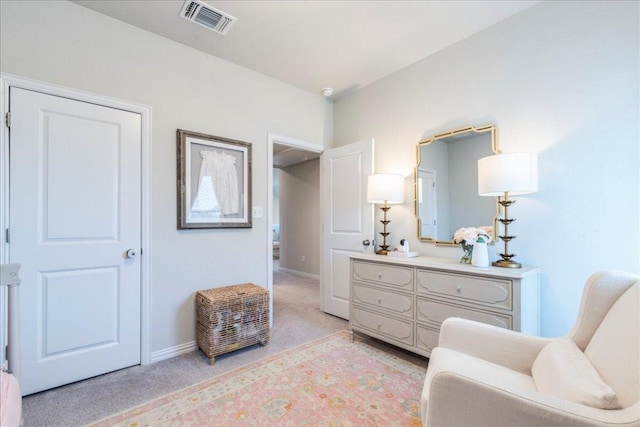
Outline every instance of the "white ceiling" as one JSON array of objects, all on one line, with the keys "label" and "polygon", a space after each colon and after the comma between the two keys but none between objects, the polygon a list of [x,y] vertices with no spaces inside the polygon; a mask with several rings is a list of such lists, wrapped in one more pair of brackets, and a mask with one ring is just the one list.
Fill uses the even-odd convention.
[{"label": "white ceiling", "polygon": [[326,87],[335,88],[334,99],[386,76],[538,3],[526,0],[420,1],[205,1],[211,6],[235,17],[237,21],[225,37],[179,17],[184,0],[117,1],[113,0],[74,0],[75,3],[277,79],[316,94]]}]

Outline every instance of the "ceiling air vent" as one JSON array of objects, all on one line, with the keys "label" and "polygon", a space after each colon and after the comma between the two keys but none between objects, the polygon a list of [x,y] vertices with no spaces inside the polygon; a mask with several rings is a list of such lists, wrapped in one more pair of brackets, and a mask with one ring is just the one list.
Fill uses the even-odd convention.
[{"label": "ceiling air vent", "polygon": [[196,23],[212,30],[225,36],[237,19],[234,17],[216,9],[200,1],[194,0],[187,0],[184,5],[180,13],[181,17]]}]

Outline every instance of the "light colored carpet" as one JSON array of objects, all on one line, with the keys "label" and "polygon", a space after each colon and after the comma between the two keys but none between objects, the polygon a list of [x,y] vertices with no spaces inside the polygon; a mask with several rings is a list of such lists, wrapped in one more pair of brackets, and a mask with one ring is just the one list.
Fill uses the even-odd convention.
[{"label": "light colored carpet", "polygon": [[341,331],[268,357],[113,416],[92,425],[98,427],[155,426],[159,427],[196,426],[244,426],[251,427],[274,426],[282,427],[341,426],[376,426],[399,427],[420,426],[420,398],[426,367],[412,363],[363,343],[359,337],[351,344],[348,331]]},{"label": "light colored carpet", "polygon": [[[295,346],[347,328],[349,322],[319,311],[319,281],[279,271],[277,260],[274,265],[274,321],[269,342],[266,346],[255,345],[233,352],[217,356],[213,367],[202,352],[194,352],[145,366],[136,366],[65,386],[28,396],[23,399],[23,415],[25,427],[79,426],[87,424],[164,395],[229,371],[254,361],[280,352]],[[372,344],[393,352],[393,348],[371,339]],[[414,356],[403,354],[407,359]]]}]

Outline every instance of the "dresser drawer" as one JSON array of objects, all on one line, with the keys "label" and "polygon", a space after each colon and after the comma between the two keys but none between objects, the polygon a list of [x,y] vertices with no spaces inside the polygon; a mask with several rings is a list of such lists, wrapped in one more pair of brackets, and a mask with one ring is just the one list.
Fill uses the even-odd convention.
[{"label": "dresser drawer", "polygon": [[429,353],[438,345],[439,337],[439,330],[427,327],[417,324],[416,327],[416,347],[429,352]]},{"label": "dresser drawer", "polygon": [[356,307],[351,307],[350,326],[363,328],[385,336],[408,345],[413,346],[413,322],[409,321],[402,321],[364,310]]},{"label": "dresser drawer", "polygon": [[414,311],[413,295],[404,295],[375,288],[357,283],[354,283],[352,289],[352,302],[358,304],[378,309],[385,310],[397,315],[413,319]]},{"label": "dresser drawer", "polygon": [[413,291],[413,269],[404,267],[385,265],[375,263],[357,262],[353,262],[353,279],[355,280],[372,282],[387,285],[394,288],[407,290],[408,291]]},{"label": "dresser drawer", "polygon": [[444,303],[419,297],[417,300],[417,304],[416,308],[418,321],[426,322],[433,326],[439,328],[443,321],[450,317],[458,317],[472,320],[508,329],[512,329],[512,316],[470,309],[463,307]]},{"label": "dresser drawer", "polygon": [[418,293],[428,295],[430,294],[450,297],[454,297],[461,300],[480,304],[492,307],[497,307],[511,310],[513,306],[512,299],[512,282],[508,280],[504,280],[442,273],[424,270],[417,270],[417,289]]}]

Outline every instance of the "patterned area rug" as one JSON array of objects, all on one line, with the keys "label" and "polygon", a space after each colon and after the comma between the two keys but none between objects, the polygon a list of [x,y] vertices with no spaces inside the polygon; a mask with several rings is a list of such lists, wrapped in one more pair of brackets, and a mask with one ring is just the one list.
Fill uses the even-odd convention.
[{"label": "patterned area rug", "polygon": [[319,426],[421,426],[419,401],[427,366],[419,366],[358,341],[350,344],[348,331],[342,331],[266,358],[99,421],[91,426]]}]

